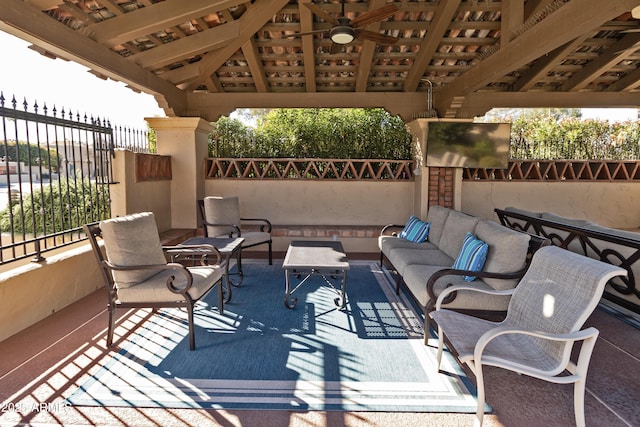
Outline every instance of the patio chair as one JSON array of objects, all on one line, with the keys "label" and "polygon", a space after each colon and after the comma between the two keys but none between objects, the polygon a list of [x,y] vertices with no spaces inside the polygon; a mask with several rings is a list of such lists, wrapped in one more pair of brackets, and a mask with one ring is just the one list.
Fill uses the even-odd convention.
[{"label": "patio chair", "polygon": [[[115,315],[117,308],[150,308],[181,307],[187,310],[190,350],[195,350],[194,313],[194,304],[206,295],[217,284],[218,292],[219,309],[222,310],[222,288],[223,268],[220,264],[220,253],[211,245],[163,248],[161,244],[157,227],[153,213],[145,212],[106,220],[96,224],[88,224],[83,227],[100,265],[108,297],[108,321],[107,346],[111,347],[113,342]],[[167,262],[164,249],[188,251],[191,256],[198,249],[208,258],[209,263],[197,266],[187,267],[177,263]],[[100,239],[103,243],[104,253],[99,243]]]},{"label": "patio chair", "polygon": [[[588,365],[599,331],[593,327],[580,329],[598,304],[607,281],[616,276],[627,275],[624,269],[573,253],[554,246],[547,246],[538,250],[533,257],[531,265],[515,289],[496,291],[490,291],[463,285],[450,287],[438,297],[435,310],[430,316],[438,325],[439,342],[437,358],[439,370],[445,337],[461,364],[466,363],[475,375],[478,389],[477,423],[481,426],[484,413],[484,394],[483,365],[499,367],[555,383],[566,384],[574,383],[574,411],[577,426],[585,426],[584,398]],[[502,322],[492,322],[441,308],[442,302],[450,293],[463,289],[499,295],[512,294],[506,317]],[[576,363],[570,360],[571,351],[575,342],[582,342]]]},{"label": "patio chair", "polygon": [[[205,237],[241,237],[245,239],[242,245],[243,250],[244,249],[264,244],[268,244],[268,249],[269,265],[272,265],[272,245],[271,232],[272,226],[269,220],[261,218],[244,218],[240,216],[239,198],[235,196],[227,197],[210,196],[198,201],[198,203]],[[242,228],[242,223],[250,223],[259,224],[259,230],[249,230]]]}]

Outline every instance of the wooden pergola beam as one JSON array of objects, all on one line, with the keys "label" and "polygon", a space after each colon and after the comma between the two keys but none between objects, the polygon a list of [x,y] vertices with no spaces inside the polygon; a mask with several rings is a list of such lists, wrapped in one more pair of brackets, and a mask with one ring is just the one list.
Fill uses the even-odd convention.
[{"label": "wooden pergola beam", "polygon": [[442,117],[454,117],[458,114],[452,106],[454,99],[460,105],[460,98],[464,97],[497,79],[529,63],[600,25],[603,20],[610,20],[630,10],[637,5],[637,0],[621,0],[611,3],[598,0],[574,0],[564,5],[527,31],[462,75],[448,85],[443,91],[439,92],[436,101],[436,109]]}]

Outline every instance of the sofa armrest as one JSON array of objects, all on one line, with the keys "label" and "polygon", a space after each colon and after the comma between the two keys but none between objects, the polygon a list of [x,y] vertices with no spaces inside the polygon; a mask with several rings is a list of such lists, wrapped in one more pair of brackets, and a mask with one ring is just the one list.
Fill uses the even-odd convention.
[{"label": "sofa armrest", "polygon": [[173,293],[180,294],[187,300],[187,294],[193,283],[193,276],[186,267],[178,263],[156,264],[142,265],[122,266],[113,264],[106,260],[102,260],[102,266],[111,271],[129,271],[152,270],[169,270],[184,276],[186,283],[183,287],[179,288],[175,286],[175,275],[171,275],[167,277],[166,284],[167,288]]},{"label": "sofa armrest", "polygon": [[[426,289],[429,296],[429,300],[427,304],[427,311],[430,311],[434,306],[438,298],[434,291],[434,287],[437,280],[448,275],[455,276],[473,276],[479,278],[489,278],[509,280],[520,279],[526,272],[528,268],[528,265],[517,271],[504,273],[481,271],[476,272],[467,270],[461,270],[448,268],[435,272],[429,279],[426,285]],[[446,304],[452,302],[456,297],[457,293],[453,292],[441,303]],[[472,286],[471,281],[469,286]]]},{"label": "sofa armrest", "polygon": [[491,295],[504,296],[508,296],[513,294],[515,288],[503,290],[492,290],[480,288],[469,285],[457,285],[446,288],[440,295],[436,300],[435,309],[439,310],[446,299],[450,298],[449,295],[458,291],[463,290],[482,293]]},{"label": "sofa armrest", "polygon": [[380,234],[381,235],[388,235],[397,236],[398,232],[396,231],[404,228],[404,225],[394,224],[387,224],[381,229]]}]

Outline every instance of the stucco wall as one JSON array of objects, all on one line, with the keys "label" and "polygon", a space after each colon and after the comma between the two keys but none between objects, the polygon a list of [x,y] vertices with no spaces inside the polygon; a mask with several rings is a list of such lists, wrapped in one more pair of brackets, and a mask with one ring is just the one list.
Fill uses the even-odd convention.
[{"label": "stucco wall", "polygon": [[89,244],[85,242],[71,248],[65,248],[58,254],[47,253],[45,262],[38,263],[28,263],[14,269],[0,273],[0,341],[26,328],[103,286],[98,264]]},{"label": "stucco wall", "polygon": [[[205,181],[205,196],[227,196],[238,195],[240,203],[242,217],[267,218],[275,225],[382,225],[390,223],[405,223],[407,219],[414,211],[414,182],[346,181],[318,181],[296,180],[275,181],[239,180],[215,180]],[[377,252],[377,238],[356,238],[342,239],[346,252]],[[274,240],[274,250],[285,250],[291,239],[278,238]]]},{"label": "stucco wall", "polygon": [[581,219],[587,219],[604,226],[618,228],[636,228],[640,226],[640,184],[623,182],[487,182],[462,181],[461,189],[462,211],[479,217],[498,220],[492,210],[509,206],[535,211],[552,212],[563,216]]},{"label": "stucco wall", "polygon": [[171,213],[171,180],[135,182],[135,153],[130,151],[116,150],[116,154],[113,160],[113,171],[114,179],[117,183],[110,186],[112,217],[122,216],[133,213],[153,211],[160,233],[172,228]]}]

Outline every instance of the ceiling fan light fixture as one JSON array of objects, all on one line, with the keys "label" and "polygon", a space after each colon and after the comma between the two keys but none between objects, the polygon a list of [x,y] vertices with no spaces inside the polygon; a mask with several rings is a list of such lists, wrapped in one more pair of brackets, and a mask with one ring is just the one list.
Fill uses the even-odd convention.
[{"label": "ceiling fan light fixture", "polygon": [[355,39],[356,35],[354,30],[352,27],[345,25],[340,25],[332,28],[330,32],[330,38],[334,43],[339,44],[349,44]]},{"label": "ceiling fan light fixture", "polygon": [[640,19],[640,6],[637,6],[631,10],[631,14],[634,19]]}]

